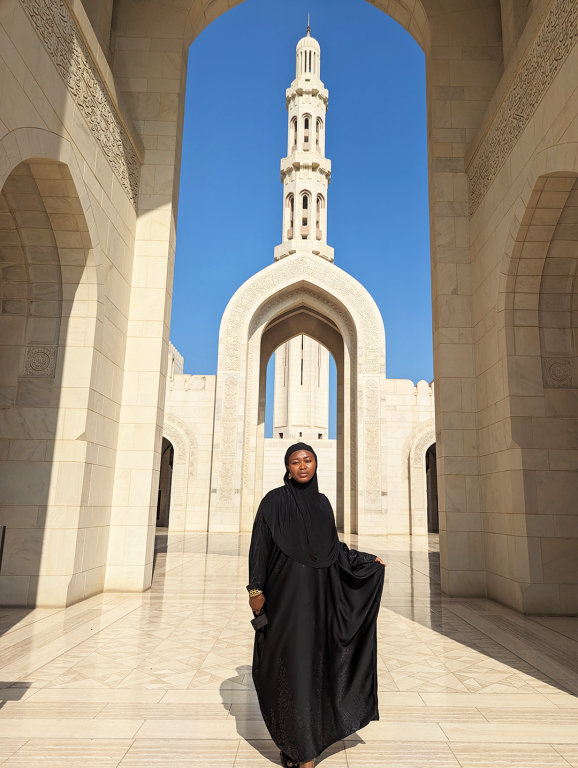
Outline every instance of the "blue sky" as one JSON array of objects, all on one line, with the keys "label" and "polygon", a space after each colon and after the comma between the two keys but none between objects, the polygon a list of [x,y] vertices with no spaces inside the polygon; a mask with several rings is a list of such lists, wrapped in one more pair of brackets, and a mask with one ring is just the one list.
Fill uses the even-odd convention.
[{"label": "blue sky", "polygon": [[335,248],[335,263],[358,279],[371,292],[383,316],[386,333],[388,378],[433,379],[426,145],[425,69],[423,52],[407,32],[385,14],[363,0],[247,0],[213,22],[193,43],[189,57],[171,333],[171,340],[185,358],[185,373],[216,374],[219,323],[229,298],[246,279],[273,262],[273,247],[281,242],[282,189],[279,173],[280,158],[286,154],[287,122],[284,93],[294,76],[295,45],[306,32],[307,15],[310,11],[312,33],[321,45],[321,77],[330,93],[326,129],[326,153],[332,162],[332,179],[328,196],[328,243]]}]

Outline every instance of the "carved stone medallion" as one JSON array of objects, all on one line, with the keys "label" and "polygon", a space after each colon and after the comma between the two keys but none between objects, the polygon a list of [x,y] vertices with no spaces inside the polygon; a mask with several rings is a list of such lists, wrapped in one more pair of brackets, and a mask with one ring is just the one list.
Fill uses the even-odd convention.
[{"label": "carved stone medallion", "polygon": [[56,347],[32,347],[26,349],[24,368],[24,375],[38,377],[50,377],[54,375],[56,355]]},{"label": "carved stone medallion", "polygon": [[571,358],[542,358],[543,384],[545,388],[570,388],[574,386],[573,379],[573,362]]}]

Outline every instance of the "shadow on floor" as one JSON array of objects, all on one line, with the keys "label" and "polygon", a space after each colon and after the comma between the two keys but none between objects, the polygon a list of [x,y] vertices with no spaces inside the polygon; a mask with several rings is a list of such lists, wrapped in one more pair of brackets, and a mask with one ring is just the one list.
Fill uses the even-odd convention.
[{"label": "shadow on floor", "polygon": [[[251,668],[248,664],[237,667],[237,676],[224,680],[220,687],[220,691],[223,705],[235,719],[237,732],[240,738],[247,742],[264,758],[276,765],[280,765],[280,750],[270,738],[260,712],[256,695],[251,680]],[[340,740],[327,749],[315,760],[316,767],[330,757],[345,751],[346,743]],[[346,747],[350,750],[358,744],[366,744],[359,736],[355,741],[348,741]],[[246,684],[249,679],[251,687]]]}]

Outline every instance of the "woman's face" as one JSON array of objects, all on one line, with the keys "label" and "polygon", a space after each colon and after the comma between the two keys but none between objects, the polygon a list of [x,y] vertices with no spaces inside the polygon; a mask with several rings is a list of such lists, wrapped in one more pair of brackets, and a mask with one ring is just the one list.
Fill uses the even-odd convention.
[{"label": "woman's face", "polygon": [[316,462],[312,453],[306,450],[300,450],[295,452],[289,457],[288,470],[292,478],[298,482],[304,483],[310,480],[314,475],[316,468]]}]

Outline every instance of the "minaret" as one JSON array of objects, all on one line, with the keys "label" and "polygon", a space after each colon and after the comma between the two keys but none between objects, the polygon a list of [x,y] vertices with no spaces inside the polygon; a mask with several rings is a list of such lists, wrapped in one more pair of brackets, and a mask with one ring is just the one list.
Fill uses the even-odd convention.
[{"label": "minaret", "polygon": [[[327,245],[327,189],[330,181],[331,163],[325,157],[325,123],[328,100],[328,93],[320,79],[320,45],[311,35],[309,25],[306,36],[299,41],[296,50],[296,77],[286,93],[288,116],[288,156],[281,161],[281,178],[284,190],[283,211],[283,243],[275,248],[275,261],[305,252],[319,256],[333,262],[333,249]],[[275,361],[273,435],[275,439],[310,441],[328,438],[329,390],[329,352],[319,342],[300,334],[276,349]]]},{"label": "minaret", "polygon": [[283,221],[282,244],[276,247],[274,253],[275,261],[299,252],[309,252],[333,262],[333,248],[327,245],[327,192],[331,174],[331,163],[325,156],[325,135],[328,94],[320,78],[320,45],[310,34],[310,29],[308,24],[307,35],[298,42],[296,49],[296,76],[286,94],[286,103],[288,114],[288,154],[281,162],[281,179],[283,186]]},{"label": "minaret", "polygon": [[273,438],[310,442],[315,440],[328,438],[329,390],[329,351],[318,342],[305,335],[300,335],[291,339],[276,350],[275,359]]}]

